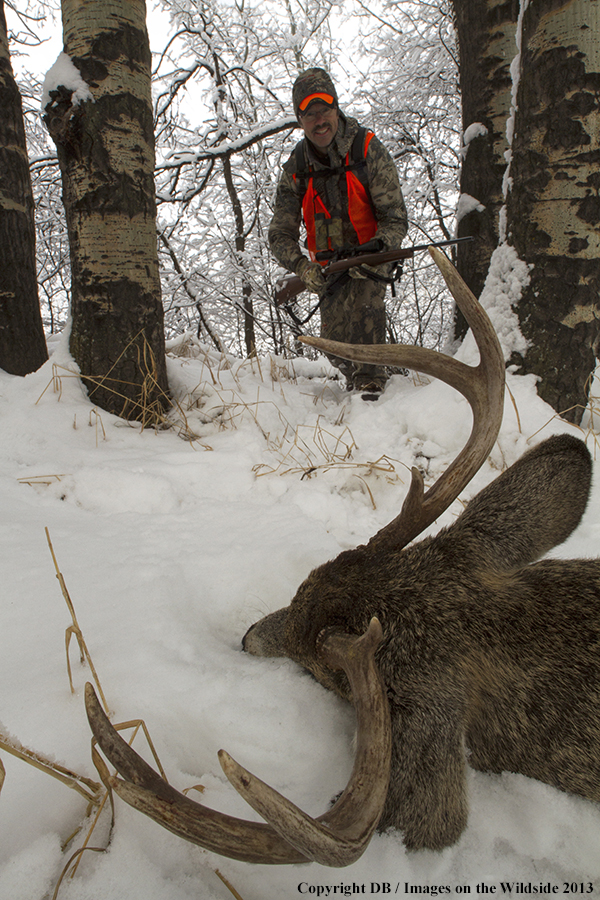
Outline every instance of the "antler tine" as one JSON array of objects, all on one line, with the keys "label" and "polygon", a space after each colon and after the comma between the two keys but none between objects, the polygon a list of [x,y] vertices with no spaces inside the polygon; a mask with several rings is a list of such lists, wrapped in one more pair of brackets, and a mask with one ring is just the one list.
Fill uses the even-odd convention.
[{"label": "antler tine", "polygon": [[103,764],[98,766],[104,781],[125,801],[180,837],[225,856],[248,862],[267,864],[295,864],[312,860],[328,866],[348,866],[363,853],[380,819],[387,792],[391,753],[391,736],[387,696],[373,656],[382,636],[380,623],[374,618],[365,634],[359,638],[335,633],[324,636],[319,651],[328,665],[345,670],[350,682],[357,713],[358,741],[355,763],[348,786],[330,811],[315,820],[235,762],[224,750],[218,752],[224,773],[240,793],[270,824],[255,823],[223,814],[190,800],[169,785],[128,745],[113,727],[101,707],[92,686],[86,684],[86,707],[91,728],[101,750],[125,780],[107,775]]},{"label": "antler tine", "polygon": [[348,785],[330,811],[315,820],[269,786],[248,772],[221,751],[221,764],[229,780],[249,804],[288,842],[306,857],[323,865],[341,867],[355,862],[365,850],[381,817],[389,783],[391,752],[391,726],[386,692],[374,659],[375,652],[382,639],[381,624],[374,617],[367,631],[360,637],[331,632],[321,640],[318,652],[331,668],[344,670],[348,677],[357,714],[357,748],[354,766]]},{"label": "antler tine", "polygon": [[101,707],[93,687],[88,683],[85,690],[86,709],[91,729],[101,750],[125,780],[106,775],[103,765],[98,769],[107,786],[113,789],[123,800],[178,836],[221,855],[247,862],[263,864],[279,864],[307,862],[308,860],[286,842],[268,825],[242,820],[216,811],[193,801],[173,788],[151,768],[115,730]]},{"label": "antler tine", "polygon": [[412,469],[412,483],[400,514],[371,539],[372,544],[385,543],[400,549],[425,529],[446,509],[465,487],[486,459],[496,440],[502,421],[504,390],[504,358],[499,342],[488,316],[446,256],[436,248],[430,246],[429,251],[441,272],[449,289],[471,328],[480,353],[480,363],[475,367],[464,364],[446,355],[420,347],[405,345],[352,345],[308,337],[300,338],[303,342],[331,355],[373,364],[406,367],[440,379],[463,394],[471,406],[474,420],[470,437],[460,453],[434,485],[424,495],[421,477],[417,469]]}]

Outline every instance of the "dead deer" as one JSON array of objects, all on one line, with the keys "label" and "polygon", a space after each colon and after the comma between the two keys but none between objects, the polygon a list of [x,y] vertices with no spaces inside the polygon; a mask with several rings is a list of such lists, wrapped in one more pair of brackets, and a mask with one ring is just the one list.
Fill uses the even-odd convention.
[{"label": "dead deer", "polygon": [[343,553],[311,572],[289,605],[257,622],[244,636],[244,649],[258,656],[286,656],[301,664],[322,684],[356,705],[358,750],[348,787],[328,812],[314,820],[220,751],[220,763],[232,784],[268,824],[240,820],[196,804],[170,786],[121,739],[104,714],[90,685],[86,694],[89,721],[98,744],[122,777],[111,776],[96,750],[94,754],[103,779],[123,799],[181,837],[224,855],[254,863],[295,863],[313,861],[332,866],[349,865],[363,853],[375,829],[399,828],[408,849],[441,849],[457,841],[467,823],[466,768],[520,773],[596,801],[600,800],[600,560],[538,559],[571,535],[585,510],[590,486],[592,461],[584,443],[562,434],[537,445],[477,495],[450,527],[407,546],[446,509],[485,461],[497,437],[502,415],[504,364],[498,341],[488,318],[441,252],[432,253],[476,338],[482,359],[476,368],[423,349],[398,346],[350,347],[312,339],[307,343],[354,360],[409,367],[441,378],[466,396],[473,410],[473,431],[461,454],[426,494],[416,468],[401,513],[365,545]]}]

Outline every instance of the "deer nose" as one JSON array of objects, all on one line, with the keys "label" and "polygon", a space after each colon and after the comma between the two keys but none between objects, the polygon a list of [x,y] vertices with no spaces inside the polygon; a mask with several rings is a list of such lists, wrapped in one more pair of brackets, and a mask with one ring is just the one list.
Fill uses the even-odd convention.
[{"label": "deer nose", "polygon": [[247,640],[252,631],[256,628],[256,623],[250,627],[243,637],[241,642],[243,651],[248,652]]}]

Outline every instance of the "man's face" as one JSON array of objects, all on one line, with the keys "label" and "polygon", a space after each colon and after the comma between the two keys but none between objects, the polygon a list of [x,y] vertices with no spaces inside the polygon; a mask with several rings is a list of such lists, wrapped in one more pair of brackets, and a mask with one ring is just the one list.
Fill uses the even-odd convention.
[{"label": "man's face", "polygon": [[305,112],[300,114],[300,124],[307,138],[319,149],[325,149],[331,144],[337,132],[339,118],[337,109],[318,101],[313,101]]}]

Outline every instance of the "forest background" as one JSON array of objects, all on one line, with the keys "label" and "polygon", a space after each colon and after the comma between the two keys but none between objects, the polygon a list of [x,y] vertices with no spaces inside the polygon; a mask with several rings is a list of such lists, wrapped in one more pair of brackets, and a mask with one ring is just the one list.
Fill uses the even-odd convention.
[{"label": "forest background", "polygon": [[[167,340],[190,330],[219,349],[243,356],[255,350],[283,354],[299,352],[285,313],[272,304],[275,281],[282,273],[268,251],[266,236],[281,166],[299,138],[291,105],[291,86],[299,69],[316,63],[330,70],[338,86],[342,107],[374,129],[388,147],[398,166],[411,221],[408,242],[423,243],[455,236],[461,152],[460,101],[454,31],[448,2],[311,2],[261,3],[176,0],[148,6],[148,23],[153,60],[153,89],[156,147],[157,230]],[[12,59],[23,100],[36,210],[38,274],[44,328],[49,335],[61,331],[68,317],[70,284],[69,253],[56,149],[42,121],[43,80],[62,48],[59,3],[31,4],[27,15],[6,4]],[[404,276],[389,301],[389,339],[437,348],[446,340],[453,313],[435,269],[425,255],[405,264]],[[305,294],[297,314],[304,320],[313,302]],[[315,332],[317,316],[303,330]]]}]

